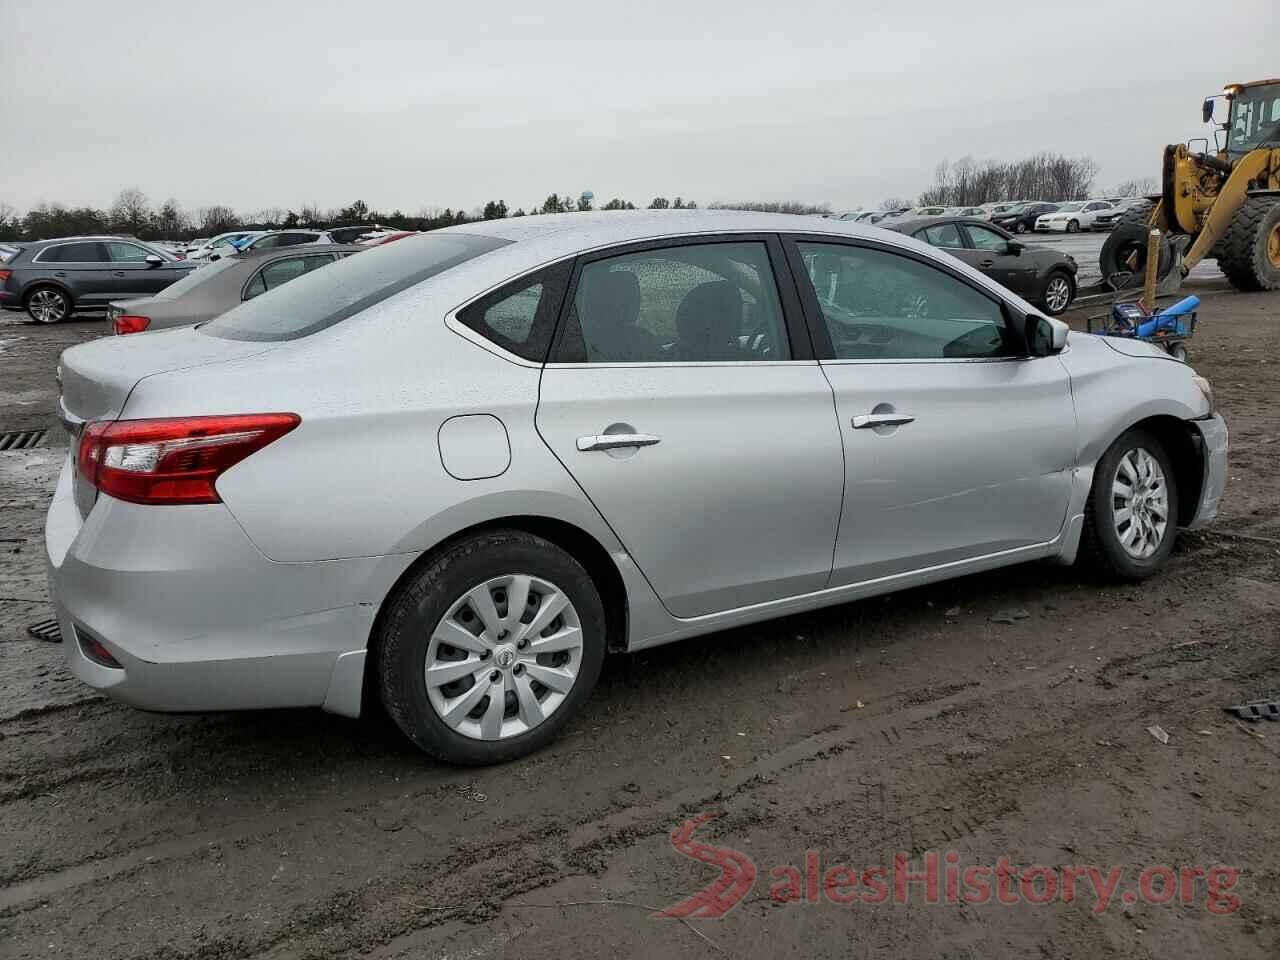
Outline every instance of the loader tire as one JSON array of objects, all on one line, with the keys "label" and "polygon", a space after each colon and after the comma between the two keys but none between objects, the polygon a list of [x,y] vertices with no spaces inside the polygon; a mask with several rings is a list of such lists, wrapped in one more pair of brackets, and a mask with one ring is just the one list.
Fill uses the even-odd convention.
[{"label": "loader tire", "polygon": [[1248,197],[1234,216],[1217,248],[1219,253],[1218,265],[1233,286],[1240,291],[1263,291],[1280,289],[1280,201],[1266,197]]},{"label": "loader tire", "polygon": [[[1124,286],[1131,287],[1143,285],[1145,274],[1149,228],[1144,222],[1122,221],[1109,234],[1099,255],[1099,264],[1102,275],[1109,283],[1112,276],[1121,272],[1130,272],[1131,276]],[[1173,253],[1168,237],[1161,236],[1157,276],[1162,281],[1169,273],[1173,264]]]}]

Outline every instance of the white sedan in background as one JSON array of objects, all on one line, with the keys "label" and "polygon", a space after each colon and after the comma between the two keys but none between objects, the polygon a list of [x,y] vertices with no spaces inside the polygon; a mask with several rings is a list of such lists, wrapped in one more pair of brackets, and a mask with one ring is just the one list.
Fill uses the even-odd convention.
[{"label": "white sedan in background", "polygon": [[1104,212],[1113,209],[1113,204],[1103,200],[1075,201],[1062,204],[1056,211],[1043,215],[1037,219],[1035,226],[1036,232],[1054,232],[1063,231],[1070,233],[1093,229],[1097,217]]}]

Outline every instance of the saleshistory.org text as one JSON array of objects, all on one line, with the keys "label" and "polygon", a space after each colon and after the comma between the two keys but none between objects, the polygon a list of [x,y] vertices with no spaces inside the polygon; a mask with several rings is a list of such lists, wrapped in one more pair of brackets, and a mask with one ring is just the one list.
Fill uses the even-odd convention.
[{"label": "saleshistory.org text", "polygon": [[[896,852],[890,865],[856,867],[845,863],[823,863],[820,851],[808,850],[799,863],[777,865],[768,871],[770,898],[776,903],[831,904],[838,905],[894,903],[997,905],[1069,903],[1091,900],[1093,914],[1103,914],[1116,903],[1198,904],[1217,916],[1231,914],[1240,909],[1240,899],[1232,892],[1242,872],[1238,867],[1219,865],[1209,867],[1148,865],[1137,871],[1136,885],[1123,885],[1128,868],[1071,865],[1019,867],[1002,855],[994,864],[966,864],[959,851],[926,851],[915,867],[909,854]],[[673,847],[686,856],[720,868],[722,874],[702,890],[658,914],[671,917],[717,917],[726,914],[754,888],[759,871],[753,860],[739,850],[707,844],[693,838],[694,832],[716,814],[704,814],[685,822],[671,834]]]}]

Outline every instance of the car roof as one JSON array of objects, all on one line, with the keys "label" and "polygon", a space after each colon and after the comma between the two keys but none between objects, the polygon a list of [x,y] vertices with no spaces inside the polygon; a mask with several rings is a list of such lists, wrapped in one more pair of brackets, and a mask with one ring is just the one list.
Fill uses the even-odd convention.
[{"label": "car roof", "polygon": [[320,244],[303,244],[246,251],[230,255],[227,259],[250,261],[258,261],[280,256],[293,255],[299,253],[314,253],[359,252],[367,250],[366,246],[351,244]]},{"label": "car roof", "polygon": [[[694,210],[582,212],[515,217],[457,225],[419,234],[425,238],[449,234],[485,236],[523,243],[535,242],[550,256],[566,256],[604,246],[723,232],[750,233],[788,232],[870,238],[886,237],[882,228],[852,221],[787,214],[698,209]],[[417,238],[409,237],[398,243],[415,243]]]},{"label": "car roof", "polygon": [[74,236],[51,238],[33,241],[22,241],[27,247],[40,247],[54,243],[75,242],[122,241],[139,243],[147,245],[154,245],[155,241],[141,240],[135,237],[119,235],[81,235]]}]

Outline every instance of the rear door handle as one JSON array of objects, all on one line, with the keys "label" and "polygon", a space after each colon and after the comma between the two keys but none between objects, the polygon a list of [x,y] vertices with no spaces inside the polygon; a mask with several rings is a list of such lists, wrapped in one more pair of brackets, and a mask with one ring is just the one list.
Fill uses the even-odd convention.
[{"label": "rear door handle", "polygon": [[979,265],[982,268],[987,269],[991,268],[994,264],[994,260],[988,259],[980,262]]},{"label": "rear door handle", "polygon": [[122,278],[126,276],[126,271],[113,271],[113,276],[117,277]]},{"label": "rear door handle", "polygon": [[866,429],[881,426],[898,426],[908,424],[914,421],[914,416],[895,413],[887,413],[885,414],[869,414],[859,415],[852,418],[852,428],[857,429]]},{"label": "rear door handle", "polygon": [[650,446],[661,442],[659,437],[646,434],[607,434],[583,436],[577,439],[577,449],[582,452],[597,451],[604,451],[621,448]]}]

